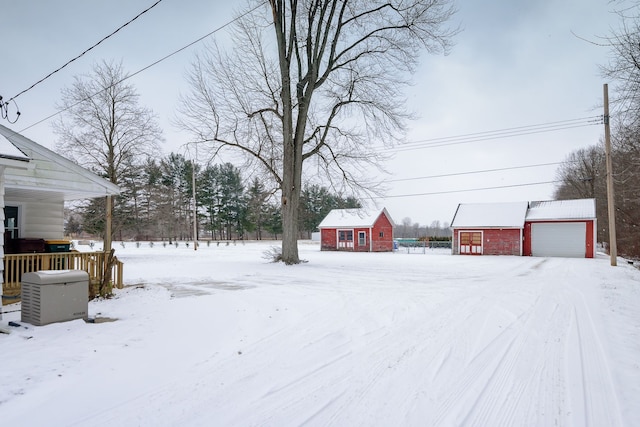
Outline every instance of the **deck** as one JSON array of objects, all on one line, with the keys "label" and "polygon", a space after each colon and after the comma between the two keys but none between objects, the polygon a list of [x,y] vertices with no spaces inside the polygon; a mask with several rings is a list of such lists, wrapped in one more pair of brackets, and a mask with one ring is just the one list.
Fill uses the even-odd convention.
[{"label": "deck", "polygon": [[[89,275],[89,283],[93,283],[99,280],[104,269],[106,257],[105,252],[59,252],[55,253],[4,254],[4,261],[3,299],[4,303],[18,301],[21,291],[21,281],[23,273],[45,270],[60,270],[73,269],[86,271]],[[111,272],[112,284],[114,288],[123,288],[123,263],[116,259]]]}]

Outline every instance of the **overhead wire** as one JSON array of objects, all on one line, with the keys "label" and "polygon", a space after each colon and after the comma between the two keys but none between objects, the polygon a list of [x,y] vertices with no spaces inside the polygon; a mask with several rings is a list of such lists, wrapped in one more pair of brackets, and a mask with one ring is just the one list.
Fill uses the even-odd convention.
[{"label": "overhead wire", "polygon": [[394,147],[389,147],[381,148],[377,151],[389,151],[400,152],[462,144],[472,143],[490,140],[556,131],[581,127],[592,126],[602,124],[602,115],[574,119],[530,125],[480,132],[451,136],[419,140],[407,142]]},{"label": "overhead wire", "polygon": [[177,49],[146,66],[127,76],[107,87],[101,89],[93,94],[86,97],[81,100],[42,119],[21,130],[22,132],[54,117],[72,108],[81,103],[86,101],[111,88],[131,78],[164,61],[182,51],[207,38],[230,25],[236,21],[253,12],[263,5],[263,3],[259,3],[258,5],[244,13],[218,27],[212,31]]},{"label": "overhead wire", "polygon": [[[501,129],[446,137],[435,138],[413,141],[405,143],[401,146],[382,150],[406,151],[477,142],[495,139],[526,135],[602,124],[602,116],[591,116],[581,118]],[[64,109],[60,110],[21,130],[26,130],[43,122],[85,101],[114,86],[143,72],[225,28],[237,20],[253,12],[263,5],[261,3],[253,8],[202,36],[129,75],[110,86],[105,88]],[[11,101],[15,102],[15,98],[30,90],[87,53],[150,10],[163,0],[157,0],[154,4],[83,52],[29,87],[11,98],[5,103],[0,105],[6,105]],[[384,198],[393,198],[443,194],[497,189],[549,184],[560,181],[547,181],[545,182],[529,183],[468,189],[386,196]],[[391,180],[386,182],[395,182],[491,172],[554,165],[561,163],[550,163],[473,171],[438,175]]]},{"label": "overhead wire", "polygon": [[537,182],[531,183],[513,184],[509,185],[486,187],[481,187],[468,189],[454,190],[420,193],[405,194],[373,197],[375,199],[400,198],[403,197],[410,197],[423,196],[458,193],[489,190],[522,187],[526,186],[543,185],[552,184],[557,183],[562,181],[554,180],[553,181]]},{"label": "overhead wire", "polygon": [[451,173],[435,175],[417,177],[405,178],[387,180],[384,182],[393,182],[412,181],[417,180],[438,178],[458,176],[494,172],[539,167],[559,165],[566,162],[553,162],[551,163],[544,163],[529,165],[525,165],[509,167],[489,169]]},{"label": "overhead wire", "polygon": [[63,65],[50,73],[27,88],[21,91],[16,95],[10,98],[7,103],[13,100],[32,89],[66,67],[73,62],[80,58],[93,49],[105,41],[136,20],[141,16],[149,11],[159,4],[163,0],[157,0],[156,2],[125,23],[93,45],[75,57],[68,61]]}]

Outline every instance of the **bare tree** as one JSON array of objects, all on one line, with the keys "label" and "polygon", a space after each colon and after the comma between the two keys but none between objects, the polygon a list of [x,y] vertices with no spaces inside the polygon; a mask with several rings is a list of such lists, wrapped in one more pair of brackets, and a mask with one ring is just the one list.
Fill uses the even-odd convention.
[{"label": "bare tree", "polygon": [[610,61],[600,66],[602,76],[614,82],[613,89],[614,94],[611,98],[611,105],[616,114],[616,120],[627,125],[638,126],[640,117],[640,2],[632,1],[629,5],[622,1],[613,0],[614,12],[618,14],[620,21],[619,27],[612,30],[610,35],[604,38],[604,45],[610,49]]},{"label": "bare tree", "polygon": [[403,135],[405,120],[411,116],[405,108],[402,93],[422,51],[431,53],[446,52],[457,29],[446,26],[454,11],[449,0],[270,0],[264,14],[245,14],[236,21],[232,51],[228,54],[215,45],[196,59],[189,76],[192,92],[183,99],[180,123],[193,133],[197,140],[213,142],[214,153],[223,148],[231,148],[243,153],[248,161],[271,176],[282,197],[283,241],[281,259],[288,264],[298,263],[298,214],[305,162],[314,161],[313,173],[318,181],[329,182],[341,193],[347,189],[355,194],[375,192],[376,188],[371,172],[380,166],[380,155],[372,148],[377,144],[392,143]]},{"label": "bare tree", "polygon": [[62,98],[58,108],[64,111],[59,121],[54,124],[54,130],[58,136],[57,149],[83,166],[90,168],[102,175],[115,184],[119,184],[121,176],[126,172],[127,168],[137,167],[150,155],[157,152],[158,144],[161,140],[161,131],[151,110],[139,106],[139,96],[132,85],[126,82],[126,76],[121,63],[104,62],[95,64],[90,74],[75,77],[72,86],[62,90]]},{"label": "bare tree", "polygon": [[[161,140],[161,131],[151,110],[139,106],[139,96],[132,85],[125,82],[126,76],[121,63],[104,62],[95,64],[90,74],[75,77],[72,86],[62,90],[61,102],[57,107],[64,112],[59,121],[54,123],[54,131],[58,135],[57,150],[63,152],[79,164],[90,169],[117,185],[127,184],[126,176],[135,175],[135,168],[140,168],[146,158],[158,151],[158,144]],[[127,219],[126,201],[117,197],[113,207],[113,236],[117,233]],[[91,211],[106,214],[106,203],[94,201]]]}]

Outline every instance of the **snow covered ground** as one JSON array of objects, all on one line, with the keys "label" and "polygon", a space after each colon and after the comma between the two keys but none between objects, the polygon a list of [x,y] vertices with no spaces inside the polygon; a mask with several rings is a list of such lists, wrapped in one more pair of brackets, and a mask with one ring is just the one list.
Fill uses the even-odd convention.
[{"label": "snow covered ground", "polygon": [[320,252],[318,243],[301,243],[299,250],[308,263],[289,267],[268,262],[262,255],[273,243],[222,244],[193,248],[127,243],[125,248],[115,245],[119,258],[125,262],[126,289],[117,291],[114,299],[89,303],[89,316],[117,318],[112,322],[90,324],[80,320],[43,326],[9,327],[8,321],[20,322],[19,305],[6,306],[0,326],[13,332],[0,335],[0,424],[12,426],[345,426],[640,426],[640,272],[622,261],[613,269],[604,255],[596,260],[522,257],[451,257],[447,251],[429,251],[425,254],[388,253],[368,254]]}]

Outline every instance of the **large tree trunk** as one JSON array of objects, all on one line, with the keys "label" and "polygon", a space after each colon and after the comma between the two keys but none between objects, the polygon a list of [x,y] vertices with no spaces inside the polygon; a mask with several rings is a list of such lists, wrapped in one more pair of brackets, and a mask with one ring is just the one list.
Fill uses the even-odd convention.
[{"label": "large tree trunk", "polygon": [[283,231],[282,244],[282,261],[288,265],[297,264],[300,262],[297,243],[298,237],[298,221],[302,174],[302,154],[301,143],[297,144],[293,137],[291,143],[285,143],[283,171],[282,192],[282,204],[281,202]]}]

